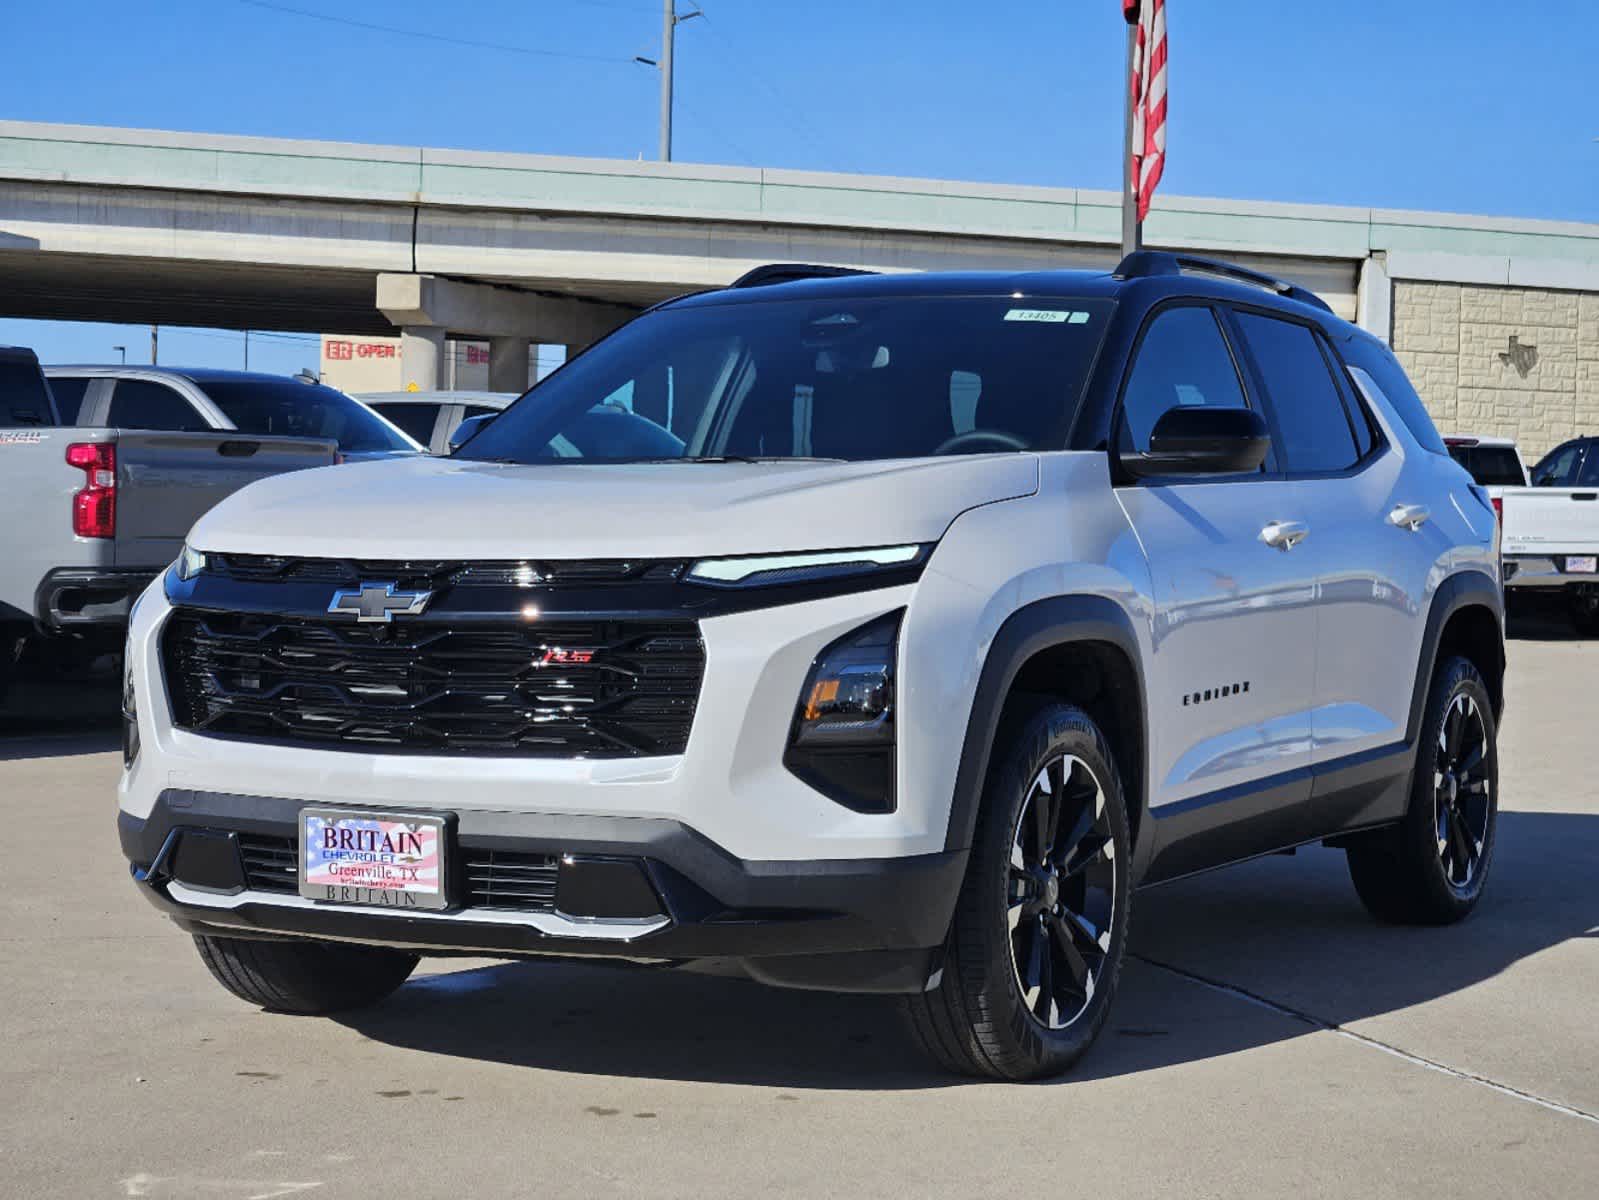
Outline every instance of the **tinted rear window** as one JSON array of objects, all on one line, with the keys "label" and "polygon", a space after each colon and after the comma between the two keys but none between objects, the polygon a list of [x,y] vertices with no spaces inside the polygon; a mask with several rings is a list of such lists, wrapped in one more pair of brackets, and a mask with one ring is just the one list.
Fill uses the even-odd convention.
[{"label": "tinted rear window", "polygon": [[48,426],[55,424],[44,379],[35,361],[30,358],[0,357],[0,427]]},{"label": "tinted rear window", "polygon": [[1376,385],[1384,398],[1423,449],[1440,454],[1448,453],[1446,447],[1422,401],[1399,362],[1390,351],[1365,337],[1351,337],[1339,345],[1345,361],[1351,366],[1361,368]]},{"label": "tinted rear window", "polygon": [[1464,467],[1477,483],[1486,486],[1522,486],[1526,483],[1519,458],[1513,448],[1492,446],[1467,446],[1450,444],[1447,448],[1451,456]]},{"label": "tinted rear window", "polygon": [[431,441],[440,405],[431,403],[388,402],[371,404],[378,413],[425,446]]},{"label": "tinted rear window", "polygon": [[1344,402],[1313,332],[1307,326],[1241,311],[1238,320],[1267,390],[1281,434],[1286,470],[1296,473],[1331,473],[1349,469],[1362,456]]},{"label": "tinted rear window", "polygon": [[232,380],[201,383],[202,389],[240,431],[265,436],[303,437],[335,440],[342,451],[355,452],[415,450],[414,446],[376,415],[345,394],[329,387],[287,380]]},{"label": "tinted rear window", "polygon": [[67,378],[55,377],[48,382],[62,423],[70,425],[78,421],[86,391],[90,381],[86,378]]}]

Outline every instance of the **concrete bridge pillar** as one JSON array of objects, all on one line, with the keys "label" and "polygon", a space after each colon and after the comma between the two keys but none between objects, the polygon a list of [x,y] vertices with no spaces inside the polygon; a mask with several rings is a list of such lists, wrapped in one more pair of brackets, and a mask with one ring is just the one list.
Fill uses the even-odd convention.
[{"label": "concrete bridge pillar", "polygon": [[489,338],[489,390],[498,392],[521,393],[529,387],[529,355],[531,340],[525,337],[500,336]]},{"label": "concrete bridge pillar", "polygon": [[407,325],[401,329],[401,368],[405,387],[423,391],[443,390],[444,385],[445,346],[446,332],[442,327],[426,325]]}]

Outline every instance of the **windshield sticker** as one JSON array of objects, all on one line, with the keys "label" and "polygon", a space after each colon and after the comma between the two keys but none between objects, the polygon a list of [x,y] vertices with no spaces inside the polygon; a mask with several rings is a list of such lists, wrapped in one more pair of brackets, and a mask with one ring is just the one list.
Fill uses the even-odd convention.
[{"label": "windshield sticker", "polygon": [[1079,324],[1086,323],[1089,319],[1089,313],[1077,311],[1059,310],[1009,309],[1003,319],[1009,322],[1051,323],[1056,324],[1062,323]]}]

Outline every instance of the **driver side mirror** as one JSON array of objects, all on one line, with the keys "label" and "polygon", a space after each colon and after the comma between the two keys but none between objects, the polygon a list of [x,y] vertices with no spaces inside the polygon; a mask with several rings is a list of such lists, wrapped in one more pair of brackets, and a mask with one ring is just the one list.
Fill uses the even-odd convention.
[{"label": "driver side mirror", "polygon": [[1148,451],[1119,453],[1119,465],[1134,478],[1169,475],[1250,473],[1259,469],[1270,448],[1270,433],[1262,417],[1256,411],[1239,407],[1175,406],[1159,416],[1151,433]]},{"label": "driver side mirror", "polygon": [[486,413],[464,419],[449,436],[449,451],[454,453],[496,418],[498,414]]}]

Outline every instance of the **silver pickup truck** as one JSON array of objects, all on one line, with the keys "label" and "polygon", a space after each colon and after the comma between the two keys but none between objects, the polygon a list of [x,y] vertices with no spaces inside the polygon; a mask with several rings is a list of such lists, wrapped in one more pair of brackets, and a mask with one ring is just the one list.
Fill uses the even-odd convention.
[{"label": "silver pickup truck", "polygon": [[1555,448],[1533,468],[1530,488],[1506,488],[1502,495],[1502,536],[1503,576],[1508,593],[1561,593],[1568,601],[1573,622],[1583,634],[1599,633],[1599,437],[1577,437]]},{"label": "silver pickup truck", "polygon": [[16,674],[27,667],[119,650],[132,602],[145,585],[179,553],[184,535],[199,516],[230,493],[263,476],[335,462],[336,445],[330,440],[242,435],[236,432],[176,433],[62,425],[47,382],[31,350],[0,347],[0,695]]}]

